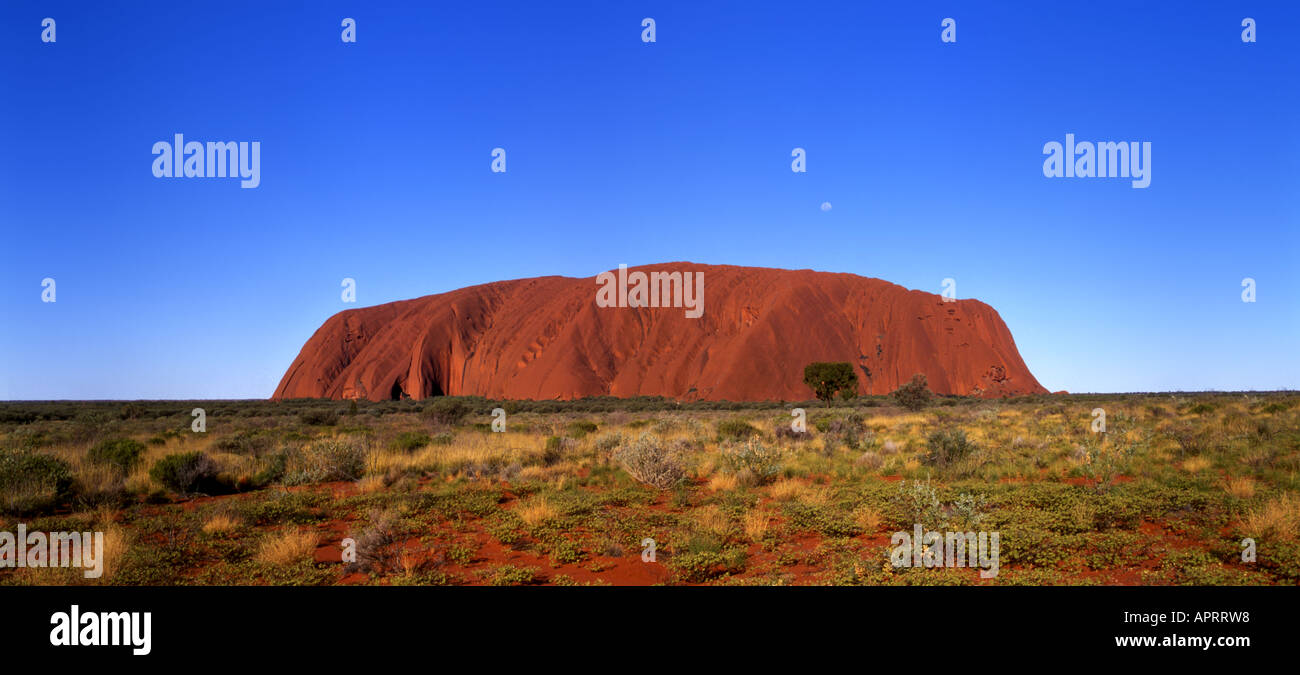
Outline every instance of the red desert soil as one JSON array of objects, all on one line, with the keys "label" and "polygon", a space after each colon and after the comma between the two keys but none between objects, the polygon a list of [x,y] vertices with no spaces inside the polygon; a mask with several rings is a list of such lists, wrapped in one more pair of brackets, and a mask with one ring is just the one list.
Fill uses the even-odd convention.
[{"label": "red desert soil", "polygon": [[445,395],[474,395],[500,399],[569,399],[601,395],[624,397],[654,395],[686,400],[805,400],[812,394],[802,382],[803,367],[812,361],[847,361],[858,367],[860,394],[887,394],[920,372],[936,393],[994,397],[1047,392],[1027,369],[1005,324],[993,308],[973,298],[946,302],[938,295],[904,288],[882,280],[841,273],[696,264],[682,262],[629,268],[633,272],[704,273],[703,316],[688,319],[685,307],[598,307],[596,277],[582,279],[554,276],[497,282],[414,299],[343,311],[329,318],[310,338],[283,377],[272,398],[388,399]]}]

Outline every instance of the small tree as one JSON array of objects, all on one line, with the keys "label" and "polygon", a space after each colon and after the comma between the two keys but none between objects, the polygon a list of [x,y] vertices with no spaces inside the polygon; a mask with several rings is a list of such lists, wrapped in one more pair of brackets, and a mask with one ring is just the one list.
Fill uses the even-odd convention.
[{"label": "small tree", "polygon": [[908,410],[917,411],[922,409],[928,405],[933,395],[928,388],[925,375],[919,373],[914,375],[909,382],[900,386],[893,394],[897,403]]},{"label": "small tree", "polygon": [[422,412],[426,419],[438,425],[454,426],[461,423],[473,410],[460,398],[445,396],[435,397],[431,403],[425,405]]},{"label": "small tree", "polygon": [[805,367],[803,382],[813,390],[817,399],[825,401],[828,406],[838,392],[846,399],[856,394],[858,379],[850,363],[844,362],[814,362]]}]

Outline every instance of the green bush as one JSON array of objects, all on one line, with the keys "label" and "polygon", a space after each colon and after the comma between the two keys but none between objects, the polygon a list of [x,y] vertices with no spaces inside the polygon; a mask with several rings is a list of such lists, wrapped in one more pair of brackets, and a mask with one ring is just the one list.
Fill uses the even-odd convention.
[{"label": "green bush", "polygon": [[326,409],[314,409],[301,412],[299,415],[299,419],[303,424],[317,426],[332,426],[337,423],[339,415],[337,411]]},{"label": "green bush", "polygon": [[722,458],[734,474],[748,478],[752,475],[752,480],[760,484],[769,483],[777,477],[781,470],[782,449],[766,446],[759,442],[751,440],[744,444],[725,448],[722,453]]},{"label": "green bush", "polygon": [[666,489],[678,484],[686,478],[685,468],[660,441],[656,436],[644,432],[637,440],[622,448],[614,455],[614,459],[635,479],[660,489]]},{"label": "green bush", "polygon": [[918,373],[914,375],[909,382],[900,386],[893,394],[894,398],[898,405],[909,410],[918,411],[926,407],[930,402],[933,396],[932,392],[928,389],[926,376]]},{"label": "green bush", "polygon": [[54,457],[23,452],[15,453],[5,452],[0,454],[0,504],[6,512],[20,513],[48,508],[68,496],[73,483],[71,468],[66,462]]},{"label": "green bush", "polygon": [[472,411],[469,405],[457,397],[438,397],[424,407],[423,412],[425,418],[436,424],[451,426],[461,423]]},{"label": "green bush", "polygon": [[201,451],[168,455],[157,461],[151,468],[149,474],[152,479],[177,493],[186,494],[209,490],[216,481],[217,470],[214,462]]},{"label": "green bush", "polygon": [[541,459],[544,466],[550,466],[560,461],[565,451],[569,451],[576,447],[576,441],[570,438],[555,436],[549,436],[546,441]]},{"label": "green bush", "polygon": [[937,430],[930,433],[927,439],[927,450],[924,462],[932,466],[947,466],[968,456],[975,450],[975,445],[968,440],[964,431],[957,428],[957,430]]},{"label": "green bush", "polygon": [[273,445],[275,439],[270,432],[262,431],[242,431],[235,434],[221,437],[214,442],[213,446],[217,451],[233,454],[259,456]]},{"label": "green bush", "polygon": [[758,429],[754,427],[744,420],[736,419],[727,419],[719,422],[717,426],[718,430],[718,436],[720,440],[743,440],[760,433]]},{"label": "green bush", "polygon": [[282,451],[263,458],[261,468],[253,475],[252,482],[255,487],[264,487],[282,479],[287,470],[288,452]]},{"label": "green bush", "polygon": [[389,444],[392,449],[408,453],[412,452],[430,444],[432,440],[427,433],[415,431],[402,432],[402,433]]},{"label": "green bush", "polygon": [[101,441],[88,451],[87,458],[92,462],[98,464],[108,464],[116,467],[123,473],[128,473],[140,460],[146,449],[144,444],[132,439],[119,438]]},{"label": "green bush", "polygon": [[284,477],[284,483],[290,485],[349,480],[356,480],[363,476],[366,468],[367,452],[360,445],[343,441],[328,440],[315,443],[304,449],[300,449],[290,453]]},{"label": "green bush", "polygon": [[829,404],[838,393],[843,400],[848,400],[856,396],[858,381],[856,373],[850,363],[844,362],[815,362],[807,365],[804,370],[803,379],[804,384],[812,390],[816,398]]},{"label": "green bush", "polygon": [[595,447],[598,451],[607,453],[612,452],[627,442],[626,436],[620,432],[613,432],[604,434],[596,439],[595,443]]},{"label": "green bush", "polygon": [[566,426],[572,438],[579,439],[590,433],[594,432],[598,429],[598,425],[594,422],[584,420],[572,422]]}]

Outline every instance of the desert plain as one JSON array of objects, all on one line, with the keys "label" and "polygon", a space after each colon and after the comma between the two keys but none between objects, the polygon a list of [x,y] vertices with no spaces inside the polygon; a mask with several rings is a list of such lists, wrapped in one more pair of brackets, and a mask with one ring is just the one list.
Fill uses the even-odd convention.
[{"label": "desert plain", "polygon": [[[1295,585],[1300,575],[1300,394],[1252,393],[1037,395],[992,399],[945,396],[910,410],[890,396],[862,396],[848,401],[745,403],[602,397],[567,401],[494,401],[464,396],[391,401],[0,402],[0,530],[104,532],[104,573],[90,580],[76,568],[2,568],[0,584],[11,585],[1192,585]],[[919,524],[930,530],[998,532],[1000,540],[998,575],[987,579],[970,567],[901,567],[891,564],[892,537]],[[203,409],[203,431],[196,431],[195,409]]]}]

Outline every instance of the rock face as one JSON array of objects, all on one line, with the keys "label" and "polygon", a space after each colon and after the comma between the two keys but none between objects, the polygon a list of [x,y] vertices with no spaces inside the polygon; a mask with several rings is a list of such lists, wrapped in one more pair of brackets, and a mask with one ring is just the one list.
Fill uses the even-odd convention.
[{"label": "rock face", "polygon": [[858,369],[860,394],[885,394],[922,372],[935,393],[993,397],[1046,392],[1026,367],[1005,324],[992,307],[971,298],[946,302],[939,296],[852,274],[666,262],[628,270],[629,283],[635,290],[636,272],[690,272],[704,275],[703,316],[689,319],[685,307],[598,306],[599,277],[580,279],[554,276],[497,282],[415,299],[344,311],[329,318],[307,342],[282,379],[272,398],[392,399],[475,394],[498,399],[568,399],[599,395],[617,396],[658,395],[687,400],[809,400],[814,395],[802,382],[803,367],[812,361],[846,361]]}]

